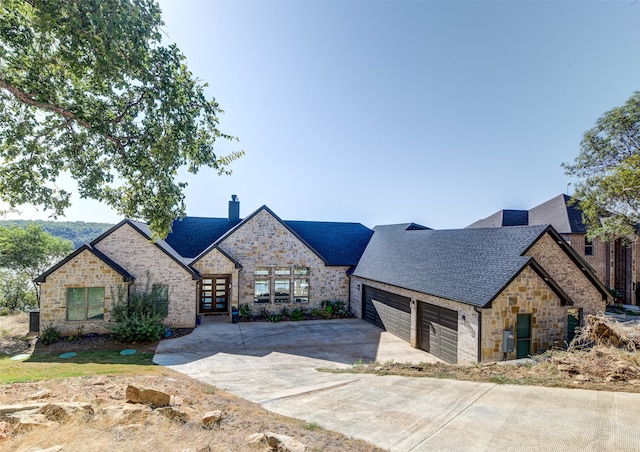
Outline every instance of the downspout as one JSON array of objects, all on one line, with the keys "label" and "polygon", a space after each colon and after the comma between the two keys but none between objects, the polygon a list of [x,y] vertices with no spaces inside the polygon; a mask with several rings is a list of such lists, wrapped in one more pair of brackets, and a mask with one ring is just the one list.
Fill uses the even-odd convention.
[{"label": "downspout", "polygon": [[478,362],[482,362],[482,313],[477,306],[474,306],[474,310],[478,315],[478,351],[477,349]]}]

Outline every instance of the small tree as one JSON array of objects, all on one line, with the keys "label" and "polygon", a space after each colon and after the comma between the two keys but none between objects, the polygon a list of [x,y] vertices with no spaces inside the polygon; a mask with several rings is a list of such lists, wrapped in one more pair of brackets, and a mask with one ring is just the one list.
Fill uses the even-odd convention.
[{"label": "small tree", "polygon": [[24,277],[13,271],[5,269],[0,269],[0,308],[7,308],[10,310],[26,311],[38,306],[38,302],[35,291],[29,281]]},{"label": "small tree", "polygon": [[111,329],[117,340],[124,343],[154,341],[161,339],[166,331],[164,320],[168,314],[168,294],[165,286],[147,284],[144,290],[131,292],[127,298],[125,290],[121,288],[117,295],[117,301],[112,310],[112,316],[116,323]]}]

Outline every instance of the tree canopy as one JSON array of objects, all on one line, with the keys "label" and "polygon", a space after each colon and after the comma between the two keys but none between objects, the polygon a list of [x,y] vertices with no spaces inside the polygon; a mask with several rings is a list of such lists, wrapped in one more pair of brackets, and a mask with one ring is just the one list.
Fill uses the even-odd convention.
[{"label": "tree canopy", "polygon": [[79,196],[104,202],[126,217],[148,221],[152,230],[159,237],[166,236],[174,219],[184,215],[184,182],[177,181],[178,170],[184,167],[193,174],[203,167],[213,168],[218,174],[229,173],[228,165],[244,153],[238,150],[225,156],[217,156],[212,148],[217,139],[236,140],[218,129],[220,109],[215,99],[208,100],[204,93],[205,84],[200,83],[187,68],[184,56],[176,46],[163,44],[161,10],[154,0],[48,0],[44,1],[2,0],[0,6],[0,198],[14,208],[26,202],[52,212],[52,216],[63,215],[70,204],[70,192],[56,186],[56,181],[66,172],[77,182]]},{"label": "tree canopy", "polygon": [[640,222],[640,92],[636,92],[622,105],[607,112],[597,120],[595,127],[585,132],[581,145],[580,153],[572,164],[563,164],[566,174],[583,179],[576,186],[574,196],[583,212],[583,217],[587,225],[589,236],[610,240],[618,236],[631,236]]},{"label": "tree canopy", "polygon": [[0,227],[0,268],[6,268],[32,281],[58,260],[70,253],[73,249],[73,244],[68,240],[54,237],[36,224],[29,224],[24,228],[15,226],[9,227]]}]

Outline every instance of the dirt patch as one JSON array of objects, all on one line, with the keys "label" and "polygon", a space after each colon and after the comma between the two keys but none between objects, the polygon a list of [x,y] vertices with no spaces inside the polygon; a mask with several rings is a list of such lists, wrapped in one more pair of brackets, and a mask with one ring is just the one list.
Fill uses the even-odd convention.
[{"label": "dirt patch", "polygon": [[0,357],[2,354],[12,356],[24,353],[30,353],[34,346],[37,338],[36,335],[30,335],[28,324],[29,319],[27,313],[19,313],[6,316],[0,316]]},{"label": "dirt patch", "polygon": [[[88,402],[96,407],[92,416],[33,428],[27,431],[12,431],[10,424],[5,424],[5,438],[0,433],[0,450],[24,451],[46,449],[64,445],[64,450],[88,451],[93,450],[175,450],[208,451],[266,451],[265,444],[247,444],[247,437],[256,433],[272,432],[293,437],[307,446],[307,450],[344,451],[360,452],[381,450],[367,443],[325,430],[319,426],[269,412],[260,406],[167,369],[162,369],[162,376],[106,376],[71,378],[60,381],[49,381],[4,385],[0,393],[0,405],[22,403]],[[171,395],[171,407],[187,415],[187,419],[168,419],[159,415],[152,415],[137,419],[115,419],[106,415],[110,406],[122,406],[126,401],[126,389],[128,385],[140,386],[163,391]],[[220,409],[223,418],[214,426],[206,429],[202,424],[203,414]]]}]

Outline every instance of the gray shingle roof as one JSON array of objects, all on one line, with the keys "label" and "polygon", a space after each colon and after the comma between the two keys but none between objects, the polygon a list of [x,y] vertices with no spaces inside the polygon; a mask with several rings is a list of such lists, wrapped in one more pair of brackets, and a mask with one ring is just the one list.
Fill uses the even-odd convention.
[{"label": "gray shingle roof", "polygon": [[586,233],[586,227],[582,219],[582,212],[576,205],[567,205],[572,198],[567,195],[559,195],[533,208],[529,212],[529,224],[551,224],[560,234],[575,233]]},{"label": "gray shingle roof", "polygon": [[505,228],[464,229],[456,230],[407,230],[407,224],[375,227],[373,236],[353,274],[357,276],[416,291],[479,306],[487,306],[521,270],[533,260],[529,257],[521,255],[546,231],[547,226],[517,226]]}]

